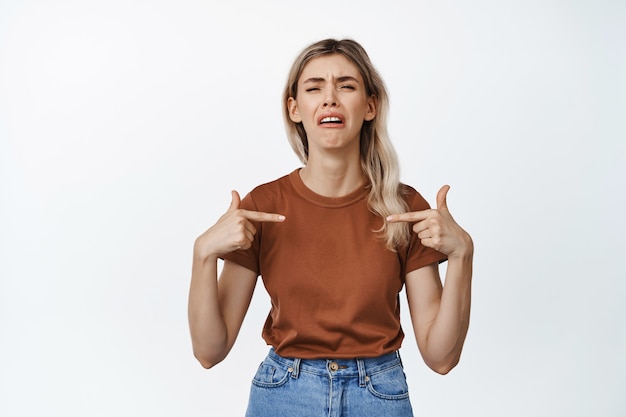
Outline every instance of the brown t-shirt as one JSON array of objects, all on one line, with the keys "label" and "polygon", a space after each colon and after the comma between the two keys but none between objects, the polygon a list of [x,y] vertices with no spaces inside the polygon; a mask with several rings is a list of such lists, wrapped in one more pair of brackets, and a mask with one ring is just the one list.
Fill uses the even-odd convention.
[{"label": "brown t-shirt", "polygon": [[[371,212],[366,204],[368,191],[365,186],[346,196],[335,198],[321,196],[308,189],[301,180],[299,170],[272,182],[257,187],[242,200],[241,208],[286,215],[286,220],[281,223],[255,223],[257,232],[251,249],[231,253],[223,257],[260,274],[271,299],[271,308],[261,335],[281,356],[311,359],[373,357],[399,349],[404,336],[400,323],[399,293],[403,287],[406,273],[432,263],[445,260],[445,255],[421,245],[414,233],[409,246],[396,252],[386,249],[385,243],[374,231],[381,227],[382,219]],[[429,205],[413,188],[405,186],[407,202],[411,211],[428,209]]]}]

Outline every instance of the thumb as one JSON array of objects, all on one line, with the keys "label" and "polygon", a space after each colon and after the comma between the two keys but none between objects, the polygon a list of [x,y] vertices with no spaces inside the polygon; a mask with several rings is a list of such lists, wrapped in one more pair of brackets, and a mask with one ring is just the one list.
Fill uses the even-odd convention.
[{"label": "thumb", "polygon": [[239,209],[241,201],[240,197],[237,191],[233,190],[231,192],[232,199],[230,205],[228,209],[229,212],[232,211]]},{"label": "thumb", "polygon": [[443,209],[448,210],[446,197],[450,187],[449,185],[445,185],[438,191],[436,199],[437,205],[437,210],[439,210]]}]

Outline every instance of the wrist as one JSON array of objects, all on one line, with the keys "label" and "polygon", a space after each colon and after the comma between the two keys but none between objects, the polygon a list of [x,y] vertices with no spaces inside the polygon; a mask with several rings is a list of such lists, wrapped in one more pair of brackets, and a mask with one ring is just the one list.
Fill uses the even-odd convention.
[{"label": "wrist", "polygon": [[216,262],[219,257],[219,254],[199,242],[200,239],[197,239],[194,245],[193,256],[194,262],[197,262],[201,264],[212,263]]},{"label": "wrist", "polygon": [[463,261],[470,261],[473,259],[474,247],[471,237],[468,234],[463,240],[463,245],[457,250],[449,254],[448,257],[450,259],[457,259]]}]

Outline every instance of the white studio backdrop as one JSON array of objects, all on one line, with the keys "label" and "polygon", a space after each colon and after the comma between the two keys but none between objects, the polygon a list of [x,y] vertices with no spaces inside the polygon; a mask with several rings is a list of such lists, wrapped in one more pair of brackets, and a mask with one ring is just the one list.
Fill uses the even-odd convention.
[{"label": "white studio backdrop", "polygon": [[244,194],[256,185],[284,175],[300,165],[285,139],[280,109],[283,84],[291,61],[306,44],[327,37],[351,37],[363,44],[386,81],[391,97],[390,131],[402,162],[402,180],[418,188],[431,204],[440,185],[451,184],[448,201],[452,214],[474,237],[476,248],[472,322],[461,364],[447,376],[438,376],[424,366],[405,315],[406,338],[402,351],[416,416],[626,416],[626,379],[625,234],[626,52],[626,5],[620,1],[350,1],[330,3],[232,1],[1,1],[0,6],[0,416],[243,416],[251,376],[268,349],[259,336],[269,305],[262,286],[258,287],[237,344],[228,358],[210,371],[202,369],[192,356],[186,313],[193,241],[228,208],[231,188]]}]

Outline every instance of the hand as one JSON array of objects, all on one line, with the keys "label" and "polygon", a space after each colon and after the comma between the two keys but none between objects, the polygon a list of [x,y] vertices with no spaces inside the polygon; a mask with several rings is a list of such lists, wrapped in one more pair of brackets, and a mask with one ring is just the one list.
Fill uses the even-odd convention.
[{"label": "hand", "polygon": [[240,208],[241,199],[237,191],[232,191],[232,200],[228,209],[225,214],[221,216],[215,224],[196,239],[194,250],[196,254],[204,258],[221,255],[238,250],[250,248],[256,232],[256,228],[251,221],[262,222],[281,222],[285,220],[284,216],[276,214],[245,210]]},{"label": "hand", "polygon": [[421,241],[422,245],[432,248],[450,257],[468,255],[473,252],[473,243],[469,234],[458,225],[449,212],[447,205],[446,197],[450,186],[444,185],[437,194],[437,208],[420,211],[391,215],[387,217],[387,222],[409,222],[413,223],[412,230],[417,234]]}]

